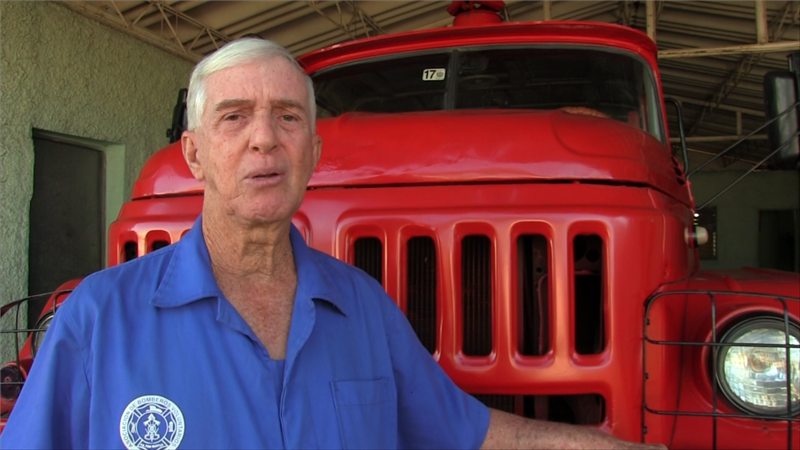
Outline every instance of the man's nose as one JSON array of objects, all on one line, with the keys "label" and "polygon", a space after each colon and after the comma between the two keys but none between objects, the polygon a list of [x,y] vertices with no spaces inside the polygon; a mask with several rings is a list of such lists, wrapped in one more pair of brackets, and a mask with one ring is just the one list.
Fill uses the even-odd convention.
[{"label": "man's nose", "polygon": [[263,115],[256,115],[252,125],[250,139],[250,148],[255,151],[268,152],[277,146],[278,142],[278,131],[277,120],[268,113]]}]

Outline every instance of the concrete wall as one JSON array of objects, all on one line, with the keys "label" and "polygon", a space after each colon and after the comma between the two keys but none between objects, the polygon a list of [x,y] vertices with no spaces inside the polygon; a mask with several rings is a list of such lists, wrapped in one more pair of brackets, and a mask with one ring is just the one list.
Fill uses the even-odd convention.
[{"label": "concrete wall", "polygon": [[124,176],[107,182],[120,184],[116,188],[129,198],[133,181],[148,157],[166,144],[165,130],[169,127],[178,89],[187,85],[191,64],[50,2],[4,2],[0,3],[0,169],[0,304],[27,295],[29,207],[32,196],[34,161],[32,128],[110,143],[124,147]]},{"label": "concrete wall", "polygon": [[[796,171],[766,171],[752,173],[710,205],[717,207],[718,253],[717,260],[701,260],[702,269],[726,269],[747,266],[759,267],[758,239],[759,233],[759,210],[800,210],[800,173]],[[699,206],[744,173],[743,171],[717,171],[715,172],[699,172],[691,177],[692,191]],[[796,246],[800,246],[800,237],[796,233],[795,240]],[[800,249],[795,249],[795,254],[800,253]]]}]

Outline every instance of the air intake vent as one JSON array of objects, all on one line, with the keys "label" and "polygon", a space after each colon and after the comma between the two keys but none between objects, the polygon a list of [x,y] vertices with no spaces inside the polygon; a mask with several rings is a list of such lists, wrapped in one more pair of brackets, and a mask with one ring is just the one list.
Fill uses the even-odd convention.
[{"label": "air intake vent", "polygon": [[436,249],[433,239],[429,237],[415,237],[410,239],[407,244],[407,316],[410,323],[421,342],[430,353],[434,353],[436,349],[437,295],[437,266]]},{"label": "air intake vent", "polygon": [[545,237],[538,235],[523,235],[518,238],[517,243],[518,256],[517,263],[519,306],[519,332],[518,341],[520,354],[528,356],[540,356],[546,354],[549,350],[549,331],[548,320],[549,316],[548,267],[548,243]]},{"label": "air intake vent", "polygon": [[164,240],[157,240],[152,243],[152,247],[151,251],[153,252],[165,247],[169,246],[169,242]]},{"label": "air intake vent", "polygon": [[579,235],[573,240],[574,267],[575,329],[575,341],[576,351],[580,354],[596,354],[602,352],[605,347],[604,312],[604,279],[605,273],[603,261],[604,248],[602,239],[597,235]]},{"label": "air intake vent", "polygon": [[487,236],[477,235],[465,236],[462,242],[461,275],[463,326],[463,351],[466,356],[488,356],[492,350],[492,272],[491,241]]},{"label": "air intake vent", "polygon": [[124,262],[130,261],[138,257],[138,253],[137,242],[129,241],[124,244],[123,250],[124,252]]},{"label": "air intake vent", "polygon": [[369,275],[376,279],[379,283],[383,283],[382,273],[383,269],[383,249],[381,239],[369,237],[367,238],[360,238],[355,241],[354,246],[354,258],[353,265],[363,270]]}]

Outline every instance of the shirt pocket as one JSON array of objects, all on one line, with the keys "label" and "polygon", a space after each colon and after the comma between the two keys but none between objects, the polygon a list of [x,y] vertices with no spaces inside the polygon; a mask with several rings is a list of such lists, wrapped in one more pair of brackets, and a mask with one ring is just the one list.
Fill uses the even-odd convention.
[{"label": "shirt pocket", "polygon": [[386,448],[397,448],[397,410],[396,391],[392,382],[387,377],[371,380],[364,380],[332,381],[331,386],[343,448],[369,448],[373,449]]}]

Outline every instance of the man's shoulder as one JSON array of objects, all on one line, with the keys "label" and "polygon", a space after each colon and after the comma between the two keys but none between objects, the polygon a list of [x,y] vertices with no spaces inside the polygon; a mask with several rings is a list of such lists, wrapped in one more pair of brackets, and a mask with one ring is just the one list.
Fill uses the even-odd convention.
[{"label": "man's shoulder", "polygon": [[392,322],[404,315],[399,310],[396,302],[386,291],[381,283],[363,270],[320,251],[312,249],[312,254],[323,277],[332,288],[328,291],[333,295],[338,296],[338,300],[346,309],[348,315],[352,314],[373,320],[378,317],[383,317]]},{"label": "man's shoulder", "polygon": [[79,298],[80,302],[69,302],[73,307],[100,306],[109,302],[116,302],[133,298],[140,298],[152,296],[155,292],[168,267],[174,252],[174,244],[154,252],[121,264],[104,269],[89,275],[80,283],[70,295],[70,299]]}]

